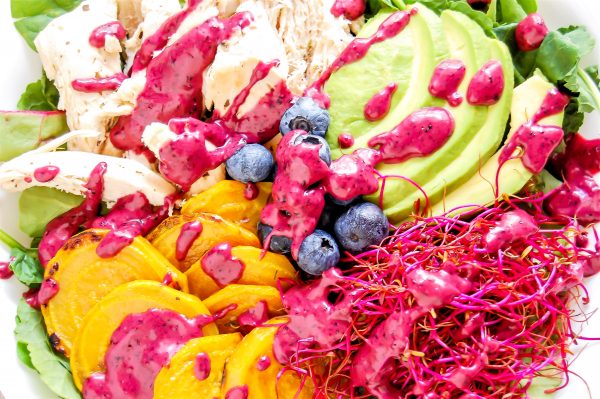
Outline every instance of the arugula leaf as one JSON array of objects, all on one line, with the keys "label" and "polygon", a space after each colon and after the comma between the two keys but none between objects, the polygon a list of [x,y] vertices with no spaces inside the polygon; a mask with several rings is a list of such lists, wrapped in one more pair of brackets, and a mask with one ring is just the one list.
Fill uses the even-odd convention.
[{"label": "arugula leaf", "polygon": [[23,110],[48,111],[56,111],[59,99],[59,95],[58,91],[52,82],[47,77],[43,72],[41,79],[28,85],[25,91],[21,96],[16,109]]},{"label": "arugula leaf", "polygon": [[23,284],[31,288],[38,288],[42,283],[44,276],[44,270],[37,258],[18,248],[13,248],[11,251],[11,258],[9,267],[14,273],[18,280]]},{"label": "arugula leaf", "polygon": [[72,10],[80,4],[82,0],[11,0],[11,9],[12,17],[16,19],[14,23],[17,30],[26,41],[31,48],[35,51],[34,41],[38,34],[55,18],[67,12]]},{"label": "arugula leaf", "polygon": [[41,237],[48,223],[59,216],[81,204],[83,197],[64,192],[55,188],[45,187],[32,187],[22,192],[19,201],[19,226],[22,231],[32,237]]},{"label": "arugula leaf", "polygon": [[14,332],[17,343],[17,353],[19,357],[27,366],[32,368],[38,372],[41,378],[51,391],[60,397],[66,399],[81,399],[81,395],[73,383],[71,372],[66,361],[52,350],[47,335],[42,317],[41,312],[31,308],[22,298],[17,307],[16,327]]}]

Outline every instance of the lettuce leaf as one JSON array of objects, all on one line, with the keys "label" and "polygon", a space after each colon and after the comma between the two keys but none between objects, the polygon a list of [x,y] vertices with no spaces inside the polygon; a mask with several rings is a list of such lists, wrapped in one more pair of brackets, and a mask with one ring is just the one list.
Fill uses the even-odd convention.
[{"label": "lettuce leaf", "polygon": [[16,109],[23,110],[46,111],[56,111],[59,99],[59,95],[58,91],[52,82],[47,77],[43,72],[41,79],[28,85],[25,91],[21,96]]},{"label": "lettuce leaf", "polygon": [[38,288],[42,283],[44,275],[44,270],[38,259],[26,251],[19,248],[13,248],[11,251],[11,257],[9,267],[20,282],[25,285],[31,288]]},{"label": "lettuce leaf", "polygon": [[31,308],[22,298],[17,307],[16,327],[14,332],[17,343],[17,352],[18,356],[26,365],[39,373],[40,377],[52,392],[64,399],[81,399],[81,395],[73,383],[71,372],[67,362],[59,355],[52,350],[44,325],[41,312]]},{"label": "lettuce leaf", "polygon": [[81,0],[11,0],[11,9],[12,17],[17,20],[14,23],[17,30],[26,41],[29,46],[35,51],[34,41],[38,34],[55,18],[73,9],[78,6]]},{"label": "lettuce leaf", "polygon": [[22,231],[32,237],[41,237],[48,223],[57,217],[77,206],[83,201],[83,197],[64,192],[60,190],[48,187],[32,187],[22,192],[19,201],[19,226]]}]

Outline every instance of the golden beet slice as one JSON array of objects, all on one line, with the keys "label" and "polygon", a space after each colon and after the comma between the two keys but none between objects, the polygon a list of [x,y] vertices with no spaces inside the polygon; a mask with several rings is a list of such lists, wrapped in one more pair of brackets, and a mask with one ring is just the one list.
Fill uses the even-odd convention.
[{"label": "golden beet slice", "polygon": [[272,183],[257,183],[256,187],[258,191],[256,198],[250,200],[246,198],[245,192],[247,185],[237,181],[229,180],[222,180],[209,189],[193,197],[186,202],[183,207],[181,213],[185,215],[190,215],[200,213],[209,213],[216,214],[227,220],[246,228],[256,234],[261,211],[265,206],[271,194],[272,188]]},{"label": "golden beet slice", "polygon": [[[200,299],[192,295],[178,291],[154,281],[134,281],[120,286],[107,295],[91,309],[85,317],[75,340],[71,356],[71,368],[76,386],[81,389],[84,381],[91,375],[96,372],[104,371],[104,358],[113,333],[128,315],[145,312],[151,309],[168,309],[190,318],[202,315],[210,315],[209,311]],[[210,323],[202,329],[204,336],[217,335],[218,329],[214,323]]]},{"label": "golden beet slice", "polygon": [[[147,236],[148,240],[173,264],[180,270],[184,272],[190,268],[192,264],[199,260],[206,252],[217,244],[226,242],[233,246],[241,245],[259,247],[260,243],[256,235],[242,227],[213,214],[200,213],[193,215],[180,215],[169,217]],[[193,224],[202,226],[196,230],[196,235],[181,234],[189,226]]]},{"label": "golden beet slice", "polygon": [[278,374],[284,368],[275,358],[273,352],[273,344],[275,335],[277,331],[277,326],[286,322],[285,318],[271,320],[266,326],[256,328],[246,335],[229,359],[225,369],[225,377],[221,394],[223,398],[231,391],[248,389],[248,399],[280,399],[284,398],[309,399],[313,397],[314,388],[311,380],[307,377],[303,382],[303,377],[291,370],[283,373],[278,381]]},{"label": "golden beet slice", "polygon": [[59,291],[42,309],[45,323],[53,345],[56,350],[69,356],[75,338],[84,317],[92,307],[115,288],[125,283],[137,280],[150,280],[162,282],[169,272],[172,286],[187,292],[187,278],[178,270],[143,237],[136,237],[133,242],[112,258],[100,258],[96,253],[96,248],[107,232],[106,230],[88,230],[71,238],[49,263],[45,273],[45,278],[51,278],[58,282]]},{"label": "golden beet slice", "polygon": [[[231,249],[231,253],[232,259],[237,260],[242,263],[243,271],[240,278],[230,282],[245,285],[262,285],[277,288],[279,283],[283,289],[287,289],[292,281],[296,280],[297,276],[297,272],[289,261],[285,256],[269,252],[266,252],[263,256],[263,251],[257,247],[239,246]],[[207,255],[193,264],[186,273],[190,292],[202,299],[204,299],[213,294],[226,285],[223,281],[218,278],[215,271],[210,270],[210,264],[203,262]]]},{"label": "golden beet slice", "polygon": [[278,289],[267,286],[243,285],[231,284],[205,299],[204,303],[213,314],[229,307],[233,308],[223,318],[215,321],[221,332],[229,333],[237,331],[242,323],[251,329],[254,325],[263,324],[271,317],[285,314]]},{"label": "golden beet slice", "polygon": [[220,394],[224,371],[225,363],[242,339],[241,333],[214,336],[197,338],[190,341],[174,355],[168,366],[163,368],[158,375],[154,384],[154,399],[218,398]]}]

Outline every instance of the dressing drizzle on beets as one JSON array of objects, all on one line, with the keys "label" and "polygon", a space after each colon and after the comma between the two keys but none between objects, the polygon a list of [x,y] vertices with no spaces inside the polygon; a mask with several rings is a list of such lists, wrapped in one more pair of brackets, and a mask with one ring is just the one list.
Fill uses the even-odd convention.
[{"label": "dressing drizzle on beets", "polygon": [[249,394],[248,386],[245,385],[232,388],[226,393],[225,398],[226,399],[247,399]]},{"label": "dressing drizzle on beets", "polygon": [[429,85],[429,93],[435,97],[445,99],[451,106],[455,107],[461,104],[463,99],[458,90],[466,74],[466,66],[461,60],[453,59],[449,59],[441,62],[435,69]]},{"label": "dressing drizzle on beets", "polygon": [[203,227],[200,221],[194,221],[186,223],[182,226],[181,230],[176,242],[176,258],[178,261],[182,261],[186,258],[189,251],[193,244],[198,238],[202,233]]},{"label": "dressing drizzle on beets", "polygon": [[116,39],[121,40],[125,39],[126,35],[126,31],[124,27],[121,22],[117,21],[112,21],[105,24],[99,26],[94,29],[90,35],[89,40],[90,45],[97,48],[103,48],[105,45],[107,36],[114,36]]},{"label": "dressing drizzle on beets", "polygon": [[245,269],[245,264],[232,255],[232,248],[231,244],[226,242],[218,245],[209,250],[200,261],[203,271],[217,283],[221,287],[238,282],[242,276]]},{"label": "dressing drizzle on beets", "polygon": [[364,108],[364,113],[365,119],[372,122],[377,121],[385,117],[385,116],[389,111],[391,106],[392,98],[397,89],[398,85],[397,83],[391,83],[384,88],[373,96],[367,103]]},{"label": "dressing drizzle on beets", "polygon": [[204,352],[200,352],[195,358],[194,363],[194,375],[198,381],[202,381],[206,380],[209,376],[211,372],[211,360],[208,354]]},{"label": "dressing drizzle on beets", "polygon": [[266,301],[260,301],[253,307],[249,309],[245,312],[238,316],[238,322],[240,326],[249,327],[255,327],[260,326],[267,322],[269,318],[268,309],[268,305]]}]

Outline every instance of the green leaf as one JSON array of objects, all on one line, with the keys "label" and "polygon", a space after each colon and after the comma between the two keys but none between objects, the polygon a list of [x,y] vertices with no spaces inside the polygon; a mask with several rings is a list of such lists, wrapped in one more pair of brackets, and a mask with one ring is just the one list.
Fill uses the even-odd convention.
[{"label": "green leaf", "polygon": [[31,48],[35,51],[34,41],[38,34],[55,18],[73,9],[78,6],[81,0],[11,0],[11,9],[12,17],[16,19],[15,24],[16,29],[23,37]]},{"label": "green leaf", "polygon": [[16,109],[23,110],[46,111],[56,111],[59,99],[59,95],[58,91],[52,82],[48,79],[44,73],[41,79],[28,85],[25,91],[21,96]]},{"label": "green leaf", "polygon": [[485,13],[474,9],[465,1],[453,1],[449,3],[449,9],[460,12],[464,14],[481,26],[487,36],[495,38],[495,34],[493,29],[494,21]]},{"label": "green leaf", "polygon": [[50,345],[42,317],[41,312],[32,308],[22,299],[19,303],[17,310],[16,327],[14,332],[17,343],[19,358],[26,361],[26,365],[30,366],[39,373],[40,377],[52,392],[64,399],[81,399],[81,395],[73,383],[72,375],[68,366],[64,359],[53,351]]},{"label": "green leaf", "polygon": [[13,248],[11,251],[11,259],[9,267],[14,273],[18,280],[23,284],[31,288],[36,288],[40,286],[44,277],[44,270],[37,258],[18,248]]},{"label": "green leaf", "polygon": [[524,19],[528,14],[521,5],[518,0],[498,0],[497,7],[497,22],[501,24],[510,23],[517,23]]},{"label": "green leaf", "polygon": [[64,192],[55,188],[45,187],[32,187],[22,192],[19,201],[19,226],[22,231],[32,237],[41,237],[48,223],[59,216],[81,204],[83,197]]}]

